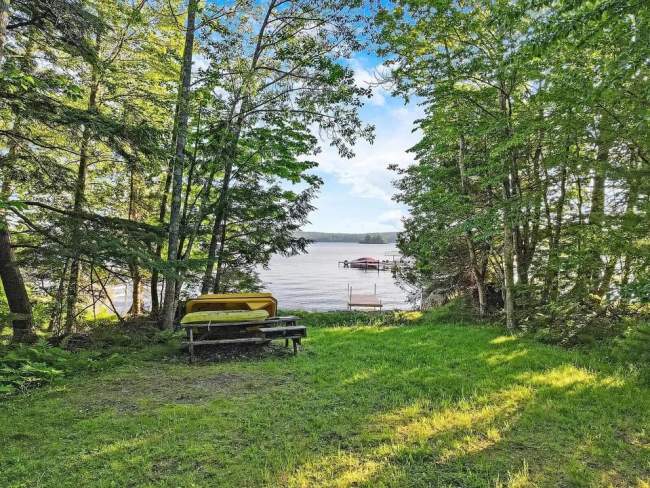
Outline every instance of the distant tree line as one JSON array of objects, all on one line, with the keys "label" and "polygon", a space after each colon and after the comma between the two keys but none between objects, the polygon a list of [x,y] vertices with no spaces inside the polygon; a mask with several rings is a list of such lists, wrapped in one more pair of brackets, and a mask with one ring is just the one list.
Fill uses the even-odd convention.
[{"label": "distant tree line", "polygon": [[384,244],[386,243],[382,236],[378,234],[366,234],[362,240],[358,243],[365,244]]},{"label": "distant tree line", "polygon": [[396,242],[397,236],[397,232],[386,232],[367,234],[341,233],[311,232],[305,232],[301,231],[295,235],[316,242],[336,242],[359,243],[366,240],[368,238],[379,239],[378,243],[392,243]]}]

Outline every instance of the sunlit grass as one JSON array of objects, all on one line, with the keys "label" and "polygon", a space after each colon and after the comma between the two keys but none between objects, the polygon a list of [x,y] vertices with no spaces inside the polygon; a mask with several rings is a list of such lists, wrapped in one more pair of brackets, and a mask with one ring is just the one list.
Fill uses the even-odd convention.
[{"label": "sunlit grass", "polygon": [[309,335],[299,356],[277,355],[260,360],[188,365],[183,355],[131,355],[125,365],[98,375],[80,376],[5,402],[0,420],[2,486],[94,486],[345,487],[362,486],[422,487],[635,486],[647,488],[650,465],[650,391],[633,377],[583,353],[541,345],[521,337],[504,335],[498,327],[434,323],[429,315],[397,320],[370,314],[367,318],[374,326],[363,325],[363,314],[308,314]]}]

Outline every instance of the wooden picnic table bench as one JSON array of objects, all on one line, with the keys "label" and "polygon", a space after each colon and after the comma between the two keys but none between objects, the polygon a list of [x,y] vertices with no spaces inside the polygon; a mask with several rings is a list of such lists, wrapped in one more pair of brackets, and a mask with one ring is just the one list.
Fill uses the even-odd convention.
[{"label": "wooden picnic table bench", "polygon": [[[192,323],[180,324],[186,330],[187,340],[182,343],[188,346],[191,363],[195,360],[194,347],[204,345],[243,344],[260,344],[267,343],[273,340],[285,339],[285,348],[292,340],[294,356],[297,354],[297,350],[302,338],[306,336],[306,326],[296,325],[300,317],[292,316],[284,317],[275,317],[263,320],[253,321]],[[235,331],[235,335],[243,335],[243,337],[195,338],[195,329],[199,329],[205,337],[213,329],[217,331],[227,329],[231,331]]]}]

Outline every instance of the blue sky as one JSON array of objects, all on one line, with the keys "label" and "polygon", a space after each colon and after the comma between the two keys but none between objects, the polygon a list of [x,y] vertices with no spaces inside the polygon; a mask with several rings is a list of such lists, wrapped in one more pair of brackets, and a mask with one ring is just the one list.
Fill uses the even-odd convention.
[{"label": "blue sky", "polygon": [[[303,230],[329,232],[372,232],[401,230],[401,218],[406,212],[405,208],[392,201],[393,189],[392,182],[396,174],[387,170],[388,164],[395,163],[406,167],[414,158],[405,151],[418,141],[418,133],[412,133],[413,122],[423,113],[414,101],[406,106],[402,99],[393,97],[384,89],[374,88],[373,96],[360,111],[363,121],[375,125],[375,142],[371,145],[363,140],[354,147],[355,157],[351,159],[341,158],[335,149],[329,146],[327,141],[322,141],[322,153],[317,156],[319,167],[315,172],[325,181],[315,205],[317,209],[310,216],[310,222]],[[349,64],[354,70],[357,83],[364,85],[373,84],[377,79],[376,74],[382,70],[381,61],[370,54],[349,60]]]}]

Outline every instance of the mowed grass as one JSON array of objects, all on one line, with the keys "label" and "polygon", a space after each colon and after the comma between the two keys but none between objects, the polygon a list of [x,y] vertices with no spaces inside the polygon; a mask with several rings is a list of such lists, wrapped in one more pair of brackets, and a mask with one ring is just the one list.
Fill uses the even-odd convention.
[{"label": "mowed grass", "polygon": [[506,334],[498,327],[441,323],[432,318],[411,325],[335,327],[346,320],[345,314],[309,317],[307,324],[329,323],[311,328],[299,356],[275,355],[255,360],[187,365],[181,353],[145,360],[136,354],[129,364],[107,372],[80,376],[0,403],[0,486],[121,486],[304,487],[335,486],[399,487],[574,486],[650,486],[650,390],[632,375],[608,365],[591,355],[544,345]]}]

